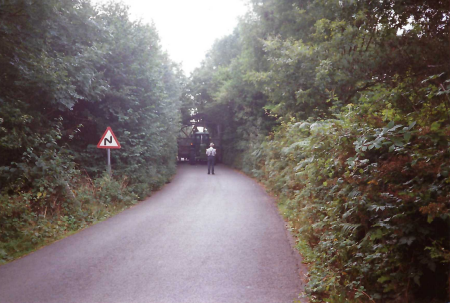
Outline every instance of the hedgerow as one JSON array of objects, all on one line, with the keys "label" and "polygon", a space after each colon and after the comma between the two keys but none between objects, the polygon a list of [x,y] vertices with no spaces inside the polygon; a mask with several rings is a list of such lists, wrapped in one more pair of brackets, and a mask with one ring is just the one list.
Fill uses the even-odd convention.
[{"label": "hedgerow", "polygon": [[223,131],[224,161],[260,179],[279,199],[281,211],[285,214],[299,240],[299,248],[310,265],[308,292],[313,302],[441,302],[449,299],[450,275],[449,171],[450,79],[448,24],[450,9],[447,1],[282,0],[251,0],[252,11],[243,18],[234,33],[218,41],[213,47],[201,67],[193,73],[189,87],[193,106],[210,119],[222,124]]},{"label": "hedgerow", "polygon": [[299,248],[307,258],[310,268],[307,290],[315,302],[358,302],[386,300],[405,302],[413,299],[423,302],[429,302],[434,298],[445,298],[450,260],[450,178],[449,174],[450,160],[450,124],[439,120],[445,113],[445,107],[435,107],[432,116],[424,114],[438,97],[434,85],[429,85],[422,90],[429,96],[421,111],[404,116],[401,109],[392,109],[394,93],[386,91],[384,103],[376,106],[369,102],[370,94],[364,96],[360,106],[350,105],[334,119],[296,122],[294,118],[280,127],[248,156],[243,167],[253,167],[253,174],[262,180],[279,197],[284,214],[290,222],[292,230],[299,238]]},{"label": "hedgerow", "polygon": [[[130,19],[128,8],[122,4],[111,2],[107,4],[94,6],[87,0],[0,1],[0,161],[0,263],[7,261],[42,244],[109,216],[121,209],[143,199],[167,182],[175,172],[177,147],[176,138],[179,128],[179,99],[184,77],[180,69],[161,48],[156,28]],[[111,152],[112,176],[106,176],[106,151],[95,148],[107,126],[112,128],[123,148]]]}]

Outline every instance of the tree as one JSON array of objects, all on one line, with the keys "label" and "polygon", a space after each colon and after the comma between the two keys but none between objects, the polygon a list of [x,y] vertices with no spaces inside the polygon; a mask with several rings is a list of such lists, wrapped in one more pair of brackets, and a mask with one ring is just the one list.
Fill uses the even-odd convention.
[{"label": "tree", "polygon": [[[448,287],[450,248],[449,188],[447,167],[449,163],[448,136],[450,126],[449,33],[450,8],[447,1],[394,1],[254,0],[252,12],[242,19],[236,33],[215,44],[201,68],[195,71],[189,85],[196,108],[226,125],[226,161],[259,178],[279,197],[282,208],[298,235],[302,250],[311,263],[308,292],[320,301],[339,302],[392,302],[444,300]],[[230,54],[226,46],[234,39],[239,52]]]}]

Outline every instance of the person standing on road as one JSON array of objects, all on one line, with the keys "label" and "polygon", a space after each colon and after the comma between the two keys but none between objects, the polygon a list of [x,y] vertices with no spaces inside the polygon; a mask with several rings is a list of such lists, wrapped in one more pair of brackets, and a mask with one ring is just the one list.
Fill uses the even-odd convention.
[{"label": "person standing on road", "polygon": [[212,173],[214,176],[214,168],[216,152],[216,149],[214,149],[214,144],[212,143],[210,143],[210,149],[209,147],[206,151],[206,153],[208,160],[208,173],[209,175],[212,167]]}]

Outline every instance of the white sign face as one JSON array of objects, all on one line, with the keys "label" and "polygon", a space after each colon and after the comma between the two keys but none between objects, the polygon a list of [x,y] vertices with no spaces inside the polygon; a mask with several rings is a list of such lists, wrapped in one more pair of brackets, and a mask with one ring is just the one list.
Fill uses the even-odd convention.
[{"label": "white sign face", "polygon": [[120,144],[112,131],[113,130],[109,127],[108,127],[105,132],[101,139],[97,145],[98,148],[105,148],[112,149],[110,148],[116,149],[121,148]]},{"label": "white sign face", "polygon": [[99,146],[104,147],[117,147],[119,146],[117,142],[114,138],[110,131],[108,130],[106,134],[101,142]]}]

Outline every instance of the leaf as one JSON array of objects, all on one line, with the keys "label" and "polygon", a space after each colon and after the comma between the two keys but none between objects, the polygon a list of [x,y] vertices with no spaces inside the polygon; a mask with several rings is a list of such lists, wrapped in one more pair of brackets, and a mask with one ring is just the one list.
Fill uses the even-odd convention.
[{"label": "leaf", "polygon": [[350,233],[352,233],[362,225],[360,224],[343,223],[341,224],[342,228],[342,232],[345,234]]},{"label": "leaf", "polygon": [[404,134],[404,139],[407,141],[409,141],[411,137],[411,134],[412,133],[408,132]]},{"label": "leaf", "polygon": [[377,229],[370,235],[370,239],[372,240],[381,239],[383,237],[383,233],[381,229]]},{"label": "leaf", "polygon": [[404,143],[398,138],[392,138],[392,140],[395,146],[402,147],[404,146]]},{"label": "leaf", "polygon": [[417,237],[412,236],[410,237],[403,237],[399,240],[399,244],[407,244],[409,246],[413,243],[416,238]]},{"label": "leaf", "polygon": [[432,261],[428,261],[430,262],[427,262],[428,267],[431,271],[435,272],[436,268],[436,263]]},{"label": "leaf", "polygon": [[391,277],[386,275],[383,275],[385,276],[380,276],[382,277],[378,278],[377,282],[382,283],[386,282],[387,281],[391,280]]},{"label": "leaf", "polygon": [[433,123],[432,124],[430,128],[432,131],[437,131],[440,127],[440,123],[441,122],[437,121]]}]

